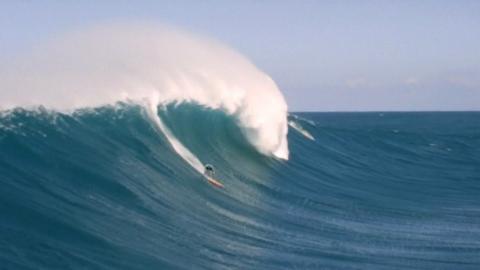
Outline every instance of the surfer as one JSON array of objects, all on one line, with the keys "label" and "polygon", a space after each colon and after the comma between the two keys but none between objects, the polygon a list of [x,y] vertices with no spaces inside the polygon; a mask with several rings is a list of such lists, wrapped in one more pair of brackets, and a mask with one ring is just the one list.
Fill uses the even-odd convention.
[{"label": "surfer", "polygon": [[215,174],[215,171],[213,166],[209,164],[207,164],[206,166],[205,164],[205,169],[204,174],[208,182],[213,185],[219,188],[223,188],[224,187],[223,184],[214,178]]},{"label": "surfer", "polygon": [[209,164],[207,164],[206,163],[205,168],[204,174],[209,177],[213,177],[215,174],[215,172],[213,166]]}]

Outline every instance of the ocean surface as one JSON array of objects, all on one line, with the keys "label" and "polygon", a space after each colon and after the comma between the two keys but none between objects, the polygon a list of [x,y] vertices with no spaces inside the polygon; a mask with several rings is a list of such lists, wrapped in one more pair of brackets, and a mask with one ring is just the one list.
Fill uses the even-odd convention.
[{"label": "ocean surface", "polygon": [[126,103],[81,110],[66,114],[42,109],[16,109],[0,113],[0,269],[310,269],[480,269],[480,112],[433,112],[411,113],[376,112],[368,113],[290,113],[288,139],[290,155],[288,161],[261,154],[249,143],[234,116],[192,104],[173,105],[159,108],[158,115],[172,135],[198,159],[215,167],[217,178],[225,185],[223,189],[215,188],[172,147],[171,141],[152,121],[143,107]]}]

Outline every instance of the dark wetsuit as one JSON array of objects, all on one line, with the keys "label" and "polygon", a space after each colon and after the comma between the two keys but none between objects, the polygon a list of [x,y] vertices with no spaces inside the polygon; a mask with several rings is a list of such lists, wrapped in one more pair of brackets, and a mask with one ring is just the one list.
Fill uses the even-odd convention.
[{"label": "dark wetsuit", "polygon": [[215,174],[215,172],[212,165],[207,164],[205,167],[205,173],[204,171],[205,175],[207,175],[209,177],[213,177]]}]

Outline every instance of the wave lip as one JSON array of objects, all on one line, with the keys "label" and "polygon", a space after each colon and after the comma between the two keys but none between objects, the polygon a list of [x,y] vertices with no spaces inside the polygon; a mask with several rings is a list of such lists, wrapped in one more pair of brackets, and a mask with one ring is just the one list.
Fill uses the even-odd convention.
[{"label": "wave lip", "polygon": [[30,55],[10,66],[0,68],[0,88],[9,90],[0,93],[0,109],[8,109],[15,107],[45,106],[46,108],[63,111],[70,111],[80,108],[97,107],[122,101],[135,102],[156,110],[158,105],[176,102],[193,102],[209,108],[222,110],[228,114],[236,116],[238,122],[249,141],[261,153],[288,160],[287,123],[287,106],[282,94],[272,79],[253,65],[249,60],[218,42],[210,40],[168,27],[134,24],[117,24],[100,26],[70,34],[47,44]]}]

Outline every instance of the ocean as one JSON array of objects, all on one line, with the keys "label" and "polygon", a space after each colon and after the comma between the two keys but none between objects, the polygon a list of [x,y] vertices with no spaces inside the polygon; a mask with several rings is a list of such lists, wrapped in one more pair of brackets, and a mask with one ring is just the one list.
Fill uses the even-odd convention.
[{"label": "ocean", "polygon": [[[344,269],[480,269],[480,112],[444,112],[288,113],[288,159],[262,153],[248,137],[249,133],[236,115],[190,103],[181,103],[159,107],[156,113],[162,124],[154,123],[149,111],[142,106],[127,102],[64,113],[43,108],[29,109],[17,108],[0,113],[0,269]],[[214,165],[217,179],[224,184],[223,190],[208,184],[196,165],[197,161]]]}]

